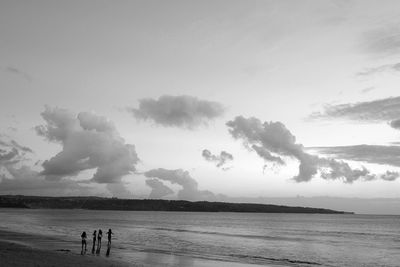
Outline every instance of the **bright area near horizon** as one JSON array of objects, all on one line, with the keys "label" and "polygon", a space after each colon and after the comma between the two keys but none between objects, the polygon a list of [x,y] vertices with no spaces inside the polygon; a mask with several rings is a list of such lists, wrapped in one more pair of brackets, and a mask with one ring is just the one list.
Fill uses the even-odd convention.
[{"label": "bright area near horizon", "polygon": [[[90,195],[128,197],[148,197],[172,199],[239,201],[259,202],[269,198],[309,197],[308,206],[319,206],[318,196],[349,198],[333,208],[346,209],[357,198],[392,198],[399,202],[400,133],[400,100],[397,86],[400,80],[400,3],[396,1],[300,1],[69,1],[40,1],[33,2],[5,1],[0,2],[0,112],[0,193],[34,195]],[[396,208],[366,202],[358,206],[370,213],[400,213]]]}]

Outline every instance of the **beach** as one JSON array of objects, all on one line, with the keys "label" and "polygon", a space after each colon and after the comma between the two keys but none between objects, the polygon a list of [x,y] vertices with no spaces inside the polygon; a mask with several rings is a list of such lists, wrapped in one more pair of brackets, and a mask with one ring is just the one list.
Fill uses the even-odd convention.
[{"label": "beach", "polygon": [[[398,253],[399,227],[399,216],[356,215],[344,214],[335,215],[325,214],[275,214],[166,212],[112,211],[53,209],[0,209],[0,266],[101,266],[210,267],[303,266],[314,266],[397,267],[400,257]],[[114,233],[109,257],[107,257],[107,239],[103,236],[101,252],[97,255],[92,253],[92,232],[100,229],[106,232],[109,228]],[[86,255],[81,255],[81,234],[84,230],[88,236]]]},{"label": "beach", "polygon": [[74,266],[95,266],[104,267],[119,266],[123,267],[128,266],[144,266],[142,265],[132,265],[114,258],[110,257],[97,256],[89,254],[81,255],[78,247],[77,249],[66,248],[54,239],[41,236],[32,235],[8,231],[0,231],[0,267],[16,267],[25,266],[44,267],[57,266],[61,267]]},{"label": "beach", "polygon": [[[144,267],[158,266],[160,267],[173,266],[186,267],[190,266],[195,267],[256,267],[261,265],[253,264],[246,264],[231,262],[218,261],[175,255],[167,255],[160,253],[154,253],[132,252],[129,261],[122,260],[119,254],[107,257],[105,254],[106,247],[101,255],[91,254],[89,249],[84,255],[80,254],[80,246],[73,248],[64,244],[53,238],[36,235],[0,230],[0,267],[55,267],[53,266],[62,267],[76,266],[95,267],[125,267],[129,266],[133,267],[137,266]],[[276,266],[283,266],[281,265],[266,265],[271,267]]]},{"label": "beach", "polygon": [[0,267],[19,267],[24,266],[45,267],[56,266],[60,267],[75,266],[85,266],[89,267],[94,266],[104,267],[119,266],[123,267],[126,266],[133,266],[126,263],[112,259],[99,258],[94,256],[82,255],[68,251],[57,251],[43,250],[10,242],[0,241]]}]

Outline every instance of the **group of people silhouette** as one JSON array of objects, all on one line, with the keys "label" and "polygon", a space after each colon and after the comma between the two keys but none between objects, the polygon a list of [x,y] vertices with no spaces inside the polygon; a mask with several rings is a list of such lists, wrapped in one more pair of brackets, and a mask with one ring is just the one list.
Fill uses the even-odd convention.
[{"label": "group of people silhouette", "polygon": [[[95,229],[92,235],[93,236],[92,249],[92,254],[96,253],[98,255],[100,254],[101,246],[101,242],[103,234],[102,230],[100,229],[99,228],[98,233]],[[81,233],[82,244],[82,248],[81,253],[82,255],[86,253],[87,249],[87,235],[85,231]],[[108,240],[107,245],[107,249],[106,256],[109,256],[111,247],[111,238],[113,234],[112,230],[110,228],[107,233]],[[97,242],[97,249],[96,246],[96,240]]]}]

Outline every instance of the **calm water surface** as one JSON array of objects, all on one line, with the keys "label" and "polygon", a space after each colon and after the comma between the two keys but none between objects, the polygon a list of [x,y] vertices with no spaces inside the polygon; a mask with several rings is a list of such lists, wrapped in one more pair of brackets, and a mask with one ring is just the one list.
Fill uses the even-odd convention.
[{"label": "calm water surface", "polygon": [[[138,251],[152,253],[186,256],[198,258],[257,264],[280,264],[288,266],[400,266],[400,216],[348,215],[262,214],[238,213],[209,213],[163,212],[111,211],[68,210],[34,210],[0,209],[0,229],[39,234],[54,237],[64,243],[79,247],[81,231],[87,231],[89,238],[88,247],[91,247],[91,235],[93,230],[101,228],[105,233],[109,228],[113,229],[113,250],[129,260],[130,254]],[[102,242],[106,243],[105,234]]]}]

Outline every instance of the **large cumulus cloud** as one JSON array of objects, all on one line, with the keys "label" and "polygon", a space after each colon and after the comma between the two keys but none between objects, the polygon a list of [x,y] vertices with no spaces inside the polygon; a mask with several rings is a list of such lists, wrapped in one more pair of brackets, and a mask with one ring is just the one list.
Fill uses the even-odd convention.
[{"label": "large cumulus cloud", "polygon": [[36,126],[37,133],[50,141],[59,142],[62,146],[62,150],[50,159],[43,162],[43,171],[40,173],[45,176],[47,180],[59,180],[65,177],[78,175],[82,171],[92,169],[96,170],[91,180],[98,183],[119,183],[122,177],[136,170],[134,165],[139,161],[134,145],[126,144],[124,140],[117,131],[113,123],[104,117],[88,112],[82,112],[77,115],[65,109],[57,108],[52,108],[47,106],[41,115],[47,124]]},{"label": "large cumulus cloud", "polygon": [[0,174],[0,193],[5,194],[14,194],[37,195],[52,196],[69,195],[73,196],[80,195],[93,195],[95,192],[88,186],[81,185],[75,181],[69,180],[67,179],[59,181],[53,181],[47,180],[37,171],[33,170],[30,166],[24,165],[18,167],[15,165],[6,165],[7,174]]},{"label": "large cumulus cloud", "polygon": [[[219,155],[215,155],[211,153],[208,149],[204,149],[202,152],[202,155],[204,159],[210,162],[214,162],[217,167],[222,167],[228,163],[229,162],[233,160],[233,155],[225,151],[221,151]],[[222,168],[225,170],[226,170],[226,168]]]},{"label": "large cumulus cloud", "polygon": [[224,112],[224,108],[220,103],[211,101],[203,100],[190,96],[185,95],[179,96],[163,95],[157,99],[147,98],[139,100],[139,108],[130,108],[128,109],[137,119],[150,120],[157,124],[168,127],[181,127],[190,129],[202,125],[206,125],[211,120],[221,116]]},{"label": "large cumulus cloud", "polygon": [[365,180],[371,180],[378,177],[372,174],[364,166],[360,169],[354,169],[347,163],[341,160],[322,158],[318,156],[307,153],[303,145],[297,143],[295,137],[286,127],[282,122],[266,122],[262,123],[258,118],[245,118],[239,115],[235,119],[227,122],[230,134],[236,139],[242,140],[245,146],[256,153],[266,161],[271,161],[275,163],[283,164],[286,158],[293,158],[299,161],[299,170],[297,175],[292,178],[296,181],[301,182],[310,181],[318,172],[323,179],[342,179],[345,183],[350,183],[361,178]]},{"label": "large cumulus cloud", "polygon": [[157,199],[162,198],[166,196],[174,193],[174,191],[165,185],[160,180],[153,178],[146,180],[146,185],[150,187],[152,189],[149,195],[149,198],[153,199]]},{"label": "large cumulus cloud", "polygon": [[39,195],[88,195],[92,193],[88,187],[82,186],[75,182],[70,180],[56,181],[51,181],[44,179],[44,177],[40,175],[39,171],[35,170],[26,163],[29,161],[28,155],[34,152],[29,148],[18,143],[18,142],[7,136],[0,134],[0,194],[16,194]]},{"label": "large cumulus cloud", "polygon": [[302,144],[297,144],[295,136],[280,122],[266,122],[262,123],[259,119],[253,117],[251,118],[245,118],[241,116],[237,116],[234,120],[226,122],[230,133],[235,139],[241,139],[247,147],[253,150],[266,161],[271,161],[282,164],[284,161],[281,156],[286,156],[295,158],[300,161],[299,170],[299,174],[293,178],[297,181],[309,181],[317,172],[316,159],[315,157],[304,152]]},{"label": "large cumulus cloud", "polygon": [[207,190],[199,190],[197,181],[190,176],[189,172],[184,170],[180,169],[171,170],[162,168],[154,169],[148,171],[144,173],[145,177],[150,178],[157,178],[157,179],[170,182],[170,183],[180,185],[182,188],[178,192],[177,196],[179,199],[192,200],[215,200],[216,196],[211,192]]}]

